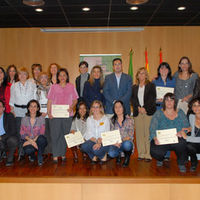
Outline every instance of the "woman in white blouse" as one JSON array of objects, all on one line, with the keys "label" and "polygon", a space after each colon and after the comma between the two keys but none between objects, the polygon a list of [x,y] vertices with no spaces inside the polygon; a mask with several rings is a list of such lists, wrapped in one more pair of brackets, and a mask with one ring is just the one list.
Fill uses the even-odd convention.
[{"label": "woman in white blouse", "polygon": [[30,100],[34,99],[34,94],[36,87],[35,83],[32,82],[28,80],[29,74],[27,69],[23,67],[21,68],[20,68],[18,73],[19,79],[19,81],[11,85],[11,94],[9,103],[11,108],[11,112],[15,115],[16,119],[16,126],[18,134],[19,134],[21,122],[21,119],[26,116],[25,115],[27,111],[27,104]]},{"label": "woman in white blouse", "polygon": [[107,153],[109,148],[108,146],[102,147],[102,142],[101,133],[108,131],[110,131],[110,124],[109,120],[104,114],[104,109],[101,101],[95,100],[91,105],[90,111],[90,115],[87,120],[86,125],[86,131],[84,137],[86,141],[81,147],[82,151],[88,154],[88,155],[92,161],[92,163],[96,163],[97,162],[97,158],[99,158],[101,162],[105,162],[107,159]]}]

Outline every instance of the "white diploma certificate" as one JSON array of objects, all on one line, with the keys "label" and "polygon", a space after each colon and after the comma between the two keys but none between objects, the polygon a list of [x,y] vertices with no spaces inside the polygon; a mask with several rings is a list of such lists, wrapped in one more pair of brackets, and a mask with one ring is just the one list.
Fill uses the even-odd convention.
[{"label": "white diploma certificate", "polygon": [[80,131],[77,131],[79,132],[75,132],[73,135],[72,133],[65,135],[65,138],[68,148],[70,148],[81,144],[84,143],[84,140],[82,135]]},{"label": "white diploma certificate", "polygon": [[156,91],[157,97],[155,98],[159,99],[163,99],[165,94],[171,92],[169,93],[174,93],[174,88],[168,87],[160,87],[156,86]]},{"label": "white diploma certificate", "polygon": [[156,131],[157,138],[159,142],[160,145],[169,144],[179,143],[178,142],[177,129],[175,128],[171,129],[159,130]]},{"label": "white diploma certificate", "polygon": [[110,131],[102,133],[101,134],[102,142],[103,146],[114,145],[112,144],[120,143],[122,142],[121,137],[119,130],[113,130],[115,131]]},{"label": "white diploma certificate", "polygon": [[52,116],[55,118],[68,118],[69,116],[69,111],[68,113],[69,105],[52,105]]}]

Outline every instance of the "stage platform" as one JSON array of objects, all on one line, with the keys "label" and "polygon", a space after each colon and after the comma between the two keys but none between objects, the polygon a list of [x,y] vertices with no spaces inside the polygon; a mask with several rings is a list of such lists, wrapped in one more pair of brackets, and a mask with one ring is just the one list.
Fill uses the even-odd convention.
[{"label": "stage platform", "polygon": [[165,162],[163,167],[156,167],[156,161],[152,159],[152,162],[138,161],[136,157],[132,155],[129,167],[125,168],[116,165],[115,158],[102,165],[99,164],[91,165],[89,160],[83,161],[80,155],[78,163],[74,163],[71,155],[69,154],[65,163],[59,161],[58,164],[54,164],[51,158],[46,158],[43,166],[37,166],[37,162],[33,163],[29,163],[28,158],[19,162],[15,162],[15,165],[11,167],[5,167],[4,162],[0,163],[0,199],[3,200],[19,200],[45,199],[52,200],[62,199],[83,200],[111,200],[146,199],[172,200],[199,199],[200,197],[200,167],[198,167],[197,172],[189,172],[190,163],[187,164],[187,173],[179,173],[175,158],[173,155],[169,162]]}]

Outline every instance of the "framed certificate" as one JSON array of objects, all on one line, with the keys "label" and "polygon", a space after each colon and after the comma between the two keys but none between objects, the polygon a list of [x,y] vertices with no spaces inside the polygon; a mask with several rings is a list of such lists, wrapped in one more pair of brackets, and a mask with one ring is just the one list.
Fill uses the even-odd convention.
[{"label": "framed certificate", "polygon": [[68,118],[69,116],[69,111],[68,113],[69,105],[52,105],[52,116],[55,118]]},{"label": "framed certificate", "polygon": [[121,137],[119,130],[113,130],[115,131],[110,131],[102,133],[101,134],[102,142],[103,146],[114,145],[112,144],[120,143],[122,142]]},{"label": "framed certificate", "polygon": [[165,94],[171,92],[169,93],[174,93],[174,88],[168,87],[160,87],[156,86],[156,91],[157,97],[155,98],[159,99],[163,99]]},{"label": "framed certificate", "polygon": [[157,138],[159,142],[160,145],[169,144],[179,143],[178,142],[177,129],[175,128],[171,129],[159,130],[156,131]]},{"label": "framed certificate", "polygon": [[73,135],[72,133],[65,135],[65,138],[68,148],[70,148],[81,144],[84,143],[84,140],[82,135],[80,131],[77,131],[79,132],[75,132]]}]

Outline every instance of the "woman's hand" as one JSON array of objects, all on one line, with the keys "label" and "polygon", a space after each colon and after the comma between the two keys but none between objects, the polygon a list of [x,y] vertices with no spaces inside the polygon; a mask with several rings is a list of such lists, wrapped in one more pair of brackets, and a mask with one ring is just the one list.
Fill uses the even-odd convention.
[{"label": "woman's hand", "polygon": [[193,95],[188,95],[186,96],[180,101],[184,102],[184,101],[188,102],[189,100],[192,96]]},{"label": "woman's hand", "polygon": [[93,150],[99,150],[101,147],[101,143],[97,143],[93,146]]},{"label": "woman's hand", "polygon": [[121,144],[122,143],[117,143],[113,145],[117,147],[120,148]]},{"label": "woman's hand", "polygon": [[43,113],[42,111],[42,116],[45,118],[47,115],[47,113]]},{"label": "woman's hand", "polygon": [[162,98],[158,99],[157,98],[156,102],[161,102],[159,103],[163,102],[163,99]]},{"label": "woman's hand", "polygon": [[71,130],[70,133],[75,134],[76,131],[75,130]]},{"label": "woman's hand", "polygon": [[53,117],[51,113],[48,113],[48,115],[49,119],[53,119]]},{"label": "woman's hand", "polygon": [[127,136],[128,137],[123,138],[123,141],[130,140],[131,140],[131,138]]},{"label": "woman's hand", "polygon": [[73,111],[73,107],[71,106],[70,105],[68,110],[66,110],[70,113],[69,114]]},{"label": "woman's hand", "polygon": [[157,146],[158,145],[160,144],[157,138],[158,137],[154,137],[154,142]]}]

